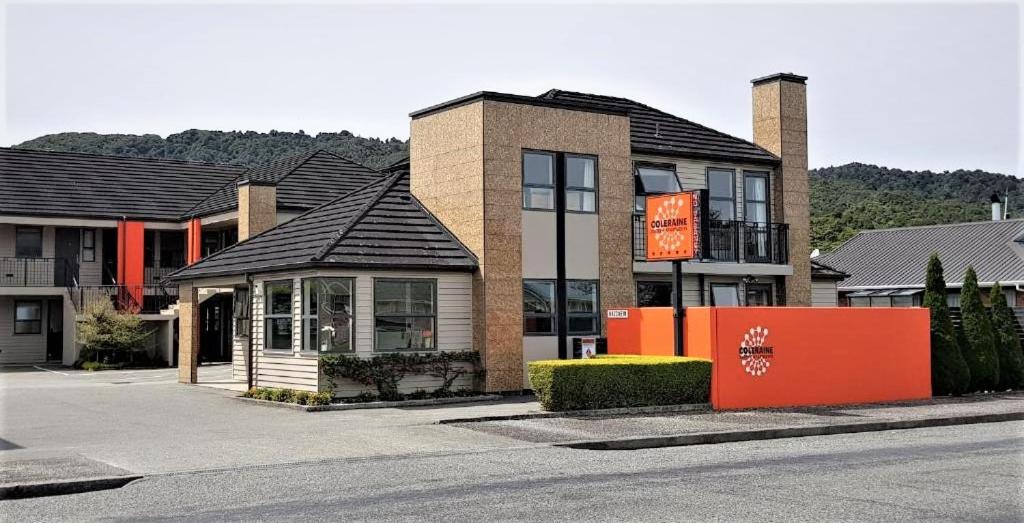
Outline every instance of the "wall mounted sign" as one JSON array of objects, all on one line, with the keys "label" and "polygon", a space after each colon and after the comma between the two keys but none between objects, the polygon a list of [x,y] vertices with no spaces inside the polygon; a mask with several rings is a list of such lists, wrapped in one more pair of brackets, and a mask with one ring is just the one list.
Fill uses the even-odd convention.
[{"label": "wall mounted sign", "polygon": [[768,329],[761,326],[756,326],[745,333],[739,349],[740,362],[746,373],[752,376],[757,377],[761,376],[768,372],[772,360],[774,355],[774,347],[767,345],[766,341],[768,334]]},{"label": "wall mounted sign", "polygon": [[696,210],[699,201],[694,192],[683,192],[674,194],[652,195],[646,196],[646,211],[647,261],[665,261],[688,260],[696,257],[699,227],[694,218],[699,214]]},{"label": "wall mounted sign", "polygon": [[581,359],[588,359],[596,357],[596,338],[590,337],[581,338]]},{"label": "wall mounted sign", "polygon": [[625,309],[608,309],[607,312],[607,319],[629,319],[629,311]]}]

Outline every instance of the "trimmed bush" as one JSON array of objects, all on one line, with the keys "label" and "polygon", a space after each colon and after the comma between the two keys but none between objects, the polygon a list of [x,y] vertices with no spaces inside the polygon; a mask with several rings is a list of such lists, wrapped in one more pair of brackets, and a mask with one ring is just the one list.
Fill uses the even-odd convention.
[{"label": "trimmed bush", "polygon": [[1016,320],[1013,313],[1009,307],[998,281],[990,292],[991,312],[993,332],[997,345],[1000,372],[999,389],[1018,389],[1024,387],[1024,355],[1016,329]]},{"label": "trimmed bush", "polygon": [[997,388],[999,380],[999,362],[995,338],[988,312],[983,305],[975,271],[970,265],[965,276],[961,296],[961,306],[964,336],[967,342],[963,354],[970,370],[972,391],[991,391]]},{"label": "trimmed bush", "polygon": [[957,333],[951,320],[946,296],[947,294],[942,265],[937,253],[932,253],[927,266],[926,288],[923,305],[930,309],[932,391],[933,395],[959,395],[967,391],[970,384],[970,371],[963,357]]},{"label": "trimmed bush", "polygon": [[617,356],[578,360],[545,360],[529,362],[528,369],[531,385],[538,399],[546,410],[557,411],[699,403],[706,403],[710,397],[711,361],[703,359],[676,357]]}]

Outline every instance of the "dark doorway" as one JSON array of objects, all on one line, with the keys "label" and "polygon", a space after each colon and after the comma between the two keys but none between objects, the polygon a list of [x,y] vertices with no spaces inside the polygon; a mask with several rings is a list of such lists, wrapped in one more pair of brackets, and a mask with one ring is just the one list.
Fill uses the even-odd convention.
[{"label": "dark doorway", "polygon": [[46,357],[47,361],[61,361],[63,358],[63,299],[49,299],[47,304]]},{"label": "dark doorway", "polygon": [[232,355],[232,293],[219,293],[209,298],[200,305],[199,317],[200,337],[199,363],[222,362],[230,362]]},{"label": "dark doorway", "polygon": [[771,286],[768,284],[747,284],[745,293],[746,295],[746,306],[772,306],[771,291]]},{"label": "dark doorway", "polygon": [[76,228],[55,228],[55,245],[54,282],[57,287],[68,286],[78,281],[78,257],[80,250],[80,230]]},{"label": "dark doorway", "polygon": [[102,285],[114,285],[115,283],[118,262],[117,233],[117,229],[104,229],[102,232],[102,260],[103,272],[101,281]]}]

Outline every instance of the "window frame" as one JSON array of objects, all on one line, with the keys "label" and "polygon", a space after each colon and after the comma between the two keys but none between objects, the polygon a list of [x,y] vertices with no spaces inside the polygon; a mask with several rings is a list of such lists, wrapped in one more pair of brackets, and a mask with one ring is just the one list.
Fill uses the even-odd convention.
[{"label": "window frame", "polygon": [[[12,330],[12,335],[17,336],[30,336],[42,334],[43,322],[43,308],[42,300],[20,300],[14,300]],[[18,309],[21,304],[35,305],[38,312],[38,319],[22,320],[18,320]],[[37,323],[35,331],[18,332],[18,325],[24,323]]]},{"label": "window frame", "polygon": [[[566,302],[564,305],[566,313],[566,336],[587,336],[600,335],[601,331],[601,311],[600,288],[600,280],[590,279],[566,279]],[[573,283],[589,283],[593,284],[595,289],[594,296],[594,311],[591,313],[574,313],[569,311],[568,303],[569,297],[569,286]],[[593,318],[595,329],[590,331],[572,331],[570,327],[571,323],[570,319],[574,317],[579,318]]]},{"label": "window frame", "polygon": [[[521,183],[523,198],[522,196],[521,208],[524,210],[548,212],[557,212],[557,197],[558,157],[557,153],[550,151],[527,149],[522,149],[521,154]],[[526,163],[525,158],[528,154],[548,156],[551,161],[551,185],[544,184],[528,183],[526,179]],[[552,196],[551,208],[535,207],[528,206],[527,189],[532,188],[550,189]]]},{"label": "window frame", "polygon": [[[636,300],[635,298],[636,307],[640,308],[657,307],[672,307],[672,298],[671,294],[672,282],[664,280],[637,280],[635,283]],[[669,288],[669,303],[666,305],[640,305],[639,301],[640,297],[640,285],[667,285]]]},{"label": "window frame", "polygon": [[[356,353],[355,341],[356,315],[355,307],[356,303],[356,278],[351,276],[309,276],[301,279],[302,299],[300,314],[302,338],[300,351],[309,354],[352,354]],[[349,342],[350,349],[346,351],[337,350],[319,351],[319,336],[320,330],[318,313],[308,314],[309,305],[306,290],[307,282],[326,279],[345,280],[349,283],[349,305],[350,309]],[[307,338],[308,320],[316,318],[318,322],[317,341],[316,347],[311,348],[306,347]],[[318,295],[318,307],[321,299]]]},{"label": "window frame", "polygon": [[[765,221],[763,225],[771,224],[771,188],[770,171],[747,170],[743,170],[743,201],[744,205],[743,220],[746,223],[759,224],[759,222],[750,221],[747,209],[747,205],[752,204],[764,204],[765,208]],[[747,178],[763,178],[765,182],[765,197],[763,201],[757,200],[751,200],[748,195],[747,186]]]},{"label": "window frame", "polygon": [[[709,207],[714,201],[727,201],[731,203],[732,207],[732,217],[728,219],[716,219],[716,221],[737,221],[737,203],[738,197],[736,183],[736,168],[710,167],[705,168],[705,182],[708,192]],[[712,194],[710,181],[712,172],[730,173],[731,198],[717,197]]]},{"label": "window frame", "polygon": [[740,300],[739,285],[738,283],[718,282],[711,282],[709,288],[710,305],[713,307],[720,306],[715,303],[715,287],[730,287],[734,289],[736,293],[736,305],[720,305],[723,307],[742,306]]},{"label": "window frame", "polygon": [[[81,231],[81,236],[82,262],[96,262],[96,229],[92,228],[83,228]],[[87,237],[91,241],[87,242]]]},{"label": "window frame", "polygon": [[[566,207],[564,209],[566,213],[577,214],[598,214],[600,206],[599,203],[599,161],[597,155],[570,153],[561,153],[561,159],[564,164],[562,170],[565,177],[565,182],[564,187]],[[588,159],[593,161],[594,169],[594,186],[591,188],[570,185],[568,175],[568,158]],[[570,192],[588,192],[594,194],[594,208],[592,211],[584,210],[573,210],[568,208],[568,196]],[[556,163],[555,174],[557,177],[559,171]],[[558,161],[558,156],[556,153],[556,162]]]},{"label": "window frame", "polygon": [[[44,241],[43,234],[43,227],[39,226],[15,226],[15,257],[28,259],[33,258],[42,258],[43,254],[43,245]],[[31,253],[26,254],[21,252],[18,241],[22,232],[33,232],[37,234],[38,238],[38,249],[33,249]]]},{"label": "window frame", "polygon": [[[439,352],[439,338],[437,330],[438,322],[438,279],[426,277],[422,278],[414,277],[404,278],[382,277],[375,277],[372,281],[372,309],[372,353],[416,353]],[[408,314],[385,314],[381,315],[377,313],[377,282],[410,283],[428,282],[432,284],[432,315]],[[376,321],[379,316],[395,318],[413,318],[428,317],[433,319],[432,330],[433,347],[428,349],[378,349]]]},{"label": "window frame", "polygon": [[[640,174],[640,169],[650,169],[654,170],[671,171],[680,193],[682,190],[682,185],[679,181],[678,177],[677,164],[673,163],[664,163],[644,161],[635,161],[633,164],[634,186],[634,197],[633,214],[645,214],[647,208],[641,209],[637,209],[637,198],[646,197],[647,195],[660,194],[672,194],[670,193],[647,192]],[[637,192],[638,187],[644,188],[642,194]]]},{"label": "window frame", "polygon": [[[282,354],[294,353],[294,294],[295,290],[294,280],[290,279],[281,279],[279,280],[270,280],[263,282],[263,349],[264,351]],[[286,318],[287,317],[291,323],[290,334],[290,347],[287,349],[273,348],[268,346],[270,340],[269,331],[271,322],[267,320]],[[272,314],[269,300],[271,295],[268,289],[270,285],[287,283],[290,289],[290,293],[289,310],[287,314]]]},{"label": "window frame", "polygon": [[[532,313],[528,314],[523,310],[523,336],[534,337],[554,337],[558,336],[558,313],[559,309],[558,304],[557,280],[545,278],[523,278],[522,282],[523,290],[523,301],[525,305],[525,290],[527,282],[550,284],[551,290],[550,307],[552,311],[548,314]],[[526,320],[529,318],[550,318],[552,330],[548,332],[531,332],[526,329]]]}]

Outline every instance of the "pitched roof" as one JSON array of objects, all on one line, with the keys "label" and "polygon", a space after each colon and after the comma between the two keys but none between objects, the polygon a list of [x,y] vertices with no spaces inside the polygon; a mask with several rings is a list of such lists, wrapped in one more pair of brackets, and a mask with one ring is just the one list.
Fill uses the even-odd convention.
[{"label": "pitched roof", "polygon": [[308,267],[348,267],[357,268],[474,270],[478,261],[457,239],[434,218],[410,192],[407,172],[377,179],[276,227],[201,260],[170,275],[170,280],[181,280],[220,275],[249,273]]},{"label": "pitched roof", "polygon": [[831,253],[821,255],[816,259],[851,275],[839,287],[846,288],[924,287],[927,260],[933,252],[937,252],[943,264],[945,280],[950,286],[960,286],[968,265],[974,266],[980,282],[1024,282],[1024,220],[1013,220],[980,222],[862,231]]},{"label": "pitched roof", "polygon": [[324,150],[314,150],[309,152],[280,160],[267,165],[249,169],[194,206],[185,213],[186,217],[203,216],[234,210],[237,206],[237,187],[239,182],[263,183],[276,185],[277,202],[278,208],[305,210],[313,208],[333,198],[362,186],[384,176],[379,172]]},{"label": "pitched roof", "polygon": [[629,99],[553,89],[539,96],[541,98],[622,111],[628,114],[631,124],[631,141],[633,152],[662,155],[775,164],[779,163],[779,157],[752,143],[659,110]]},{"label": "pitched roof", "polygon": [[242,167],[150,158],[135,158],[8,148],[0,148],[0,214],[63,216],[114,219],[123,217],[159,221],[175,221],[196,203],[242,173]]},{"label": "pitched roof", "polygon": [[844,280],[850,275],[820,262],[815,259],[811,259],[811,273],[812,279]]}]

